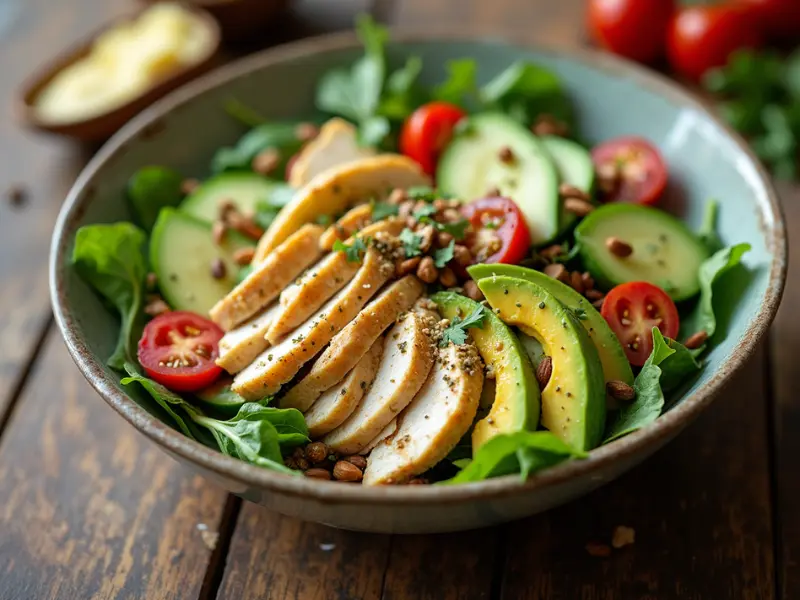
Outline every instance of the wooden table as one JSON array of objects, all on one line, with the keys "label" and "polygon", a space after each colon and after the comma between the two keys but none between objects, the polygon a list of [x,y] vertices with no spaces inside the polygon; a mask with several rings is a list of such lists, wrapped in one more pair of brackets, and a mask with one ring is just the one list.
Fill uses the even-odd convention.
[{"label": "wooden table", "polygon": [[[12,122],[11,99],[24,76],[51,54],[130,6],[122,0],[7,0],[0,5],[0,83],[5,113],[0,123],[0,190],[21,184],[29,196],[23,207],[0,202],[0,600],[115,598],[336,599],[652,599],[800,599],[800,507],[796,460],[800,453],[800,371],[793,362],[800,353],[800,326],[791,311],[800,299],[800,283],[790,279],[782,309],[770,339],[720,400],[678,439],[636,470],[585,498],[544,515],[492,529],[449,535],[401,537],[349,533],[285,518],[238,499],[180,468],[112,412],[84,381],[65,350],[51,319],[46,276],[50,231],[66,191],[91,151],[23,132]],[[294,13],[265,37],[271,42],[350,25],[353,14],[363,9],[394,25],[416,28],[470,22],[484,29],[525,35],[533,42],[572,46],[582,40],[581,0],[313,0],[298,0]],[[592,557],[583,549],[589,540],[605,540],[620,523],[636,529],[636,544],[605,558]],[[800,187],[780,186],[791,234],[800,234]]]}]

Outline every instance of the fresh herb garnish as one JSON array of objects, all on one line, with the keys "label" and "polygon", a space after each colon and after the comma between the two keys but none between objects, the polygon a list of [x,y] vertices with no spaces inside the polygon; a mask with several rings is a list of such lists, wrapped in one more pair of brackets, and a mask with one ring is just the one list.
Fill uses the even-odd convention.
[{"label": "fresh herb garnish", "polygon": [[421,235],[416,234],[408,228],[404,228],[400,234],[399,239],[403,244],[405,255],[408,258],[420,255],[422,252],[420,246],[423,239]]},{"label": "fresh herb garnish", "polygon": [[346,257],[347,262],[360,262],[362,257],[362,253],[367,250],[367,245],[361,237],[356,237],[352,243],[348,245],[340,240],[335,240],[333,247],[333,251],[338,252],[344,252]]},{"label": "fresh herb garnish", "polygon": [[430,217],[436,214],[437,210],[432,204],[426,204],[421,206],[418,210],[414,211],[412,216],[417,220],[421,220],[425,217]]},{"label": "fresh herb garnish", "polygon": [[468,220],[463,219],[458,221],[446,223],[437,223],[436,226],[438,230],[452,235],[455,240],[460,240],[464,238],[466,234],[466,231],[470,224]]},{"label": "fresh herb garnish", "polygon": [[441,269],[445,267],[448,262],[453,259],[454,255],[454,247],[455,243],[452,239],[447,246],[443,248],[437,249],[434,254],[434,262],[436,267]]},{"label": "fresh herb garnish", "polygon": [[412,200],[422,200],[427,202],[431,202],[441,197],[434,188],[427,186],[411,186],[406,191],[406,197]]},{"label": "fresh herb garnish", "polygon": [[297,122],[284,122],[264,123],[253,128],[241,137],[234,147],[221,147],[213,156],[211,166],[214,173],[232,170],[250,170],[254,158],[264,150],[276,150],[279,160],[275,167],[275,172],[282,172],[290,157],[298,151],[303,143],[297,136]]},{"label": "fresh herb garnish", "polygon": [[395,216],[399,214],[399,207],[398,205],[386,202],[378,202],[373,200],[371,203],[371,210],[372,220],[376,222],[392,216]]},{"label": "fresh herb garnish", "polygon": [[463,319],[457,316],[452,319],[450,323],[442,332],[442,338],[439,344],[440,347],[445,347],[451,342],[457,345],[465,344],[467,337],[467,329],[472,328],[482,328],[486,314],[483,306],[478,306],[473,312]]},{"label": "fresh herb garnish", "polygon": [[444,82],[434,88],[433,97],[438,100],[462,106],[468,104],[477,93],[477,64],[475,60],[470,58],[447,61],[446,66],[448,77]]},{"label": "fresh herb garnish", "polygon": [[586,320],[588,317],[584,308],[580,307],[576,307],[572,309],[573,313],[578,320]]}]

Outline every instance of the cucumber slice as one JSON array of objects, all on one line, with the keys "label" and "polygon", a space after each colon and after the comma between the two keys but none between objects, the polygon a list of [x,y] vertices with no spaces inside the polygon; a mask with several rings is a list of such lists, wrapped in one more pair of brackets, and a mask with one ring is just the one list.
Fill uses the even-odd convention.
[{"label": "cucumber slice", "polygon": [[261,203],[278,209],[290,200],[294,192],[292,188],[283,182],[267,179],[254,173],[236,172],[220,174],[207,180],[180,205],[180,209],[185,213],[210,223],[217,219],[219,212],[219,206],[222,201],[231,200],[241,212],[257,212]]},{"label": "cucumber slice", "polygon": [[[460,134],[456,135],[441,157],[437,170],[437,181],[441,190],[466,201],[484,197],[490,189],[497,188],[501,195],[513,199],[524,214],[533,245],[542,245],[556,237],[559,231],[561,204],[558,192],[558,175],[554,164],[540,140],[520,124],[503,114],[486,113],[468,117]],[[511,149],[512,160],[500,160],[501,151],[505,148]]]},{"label": "cucumber slice", "polygon": [[234,416],[241,406],[248,401],[231,390],[232,377],[223,377],[212,385],[195,393],[198,400],[208,407],[215,409],[229,416]]},{"label": "cucumber slice", "polygon": [[[593,190],[595,177],[594,166],[589,152],[579,144],[571,140],[556,136],[544,136],[540,138],[556,166],[561,182],[571,185],[586,193],[591,195]],[[563,232],[571,227],[578,218],[575,214],[564,210],[562,205],[559,224],[560,231]]]},{"label": "cucumber slice", "polygon": [[126,195],[138,224],[148,231],[152,230],[161,208],[177,206],[183,198],[182,185],[183,177],[175,170],[160,166],[147,166],[138,170],[128,181]]},{"label": "cucumber slice", "polygon": [[[150,263],[157,277],[161,293],[167,303],[175,310],[188,310],[205,316],[213,305],[234,287],[239,268],[231,256],[238,249],[255,245],[252,241],[232,231],[227,232],[224,244],[220,248],[214,244],[209,224],[174,209],[166,208],[161,211],[152,233],[150,243]],[[225,266],[226,276],[216,280],[211,273],[211,263],[221,257]]]},{"label": "cucumber slice", "polygon": [[[580,247],[580,255],[594,279],[607,289],[619,284],[631,281],[646,281],[662,287],[675,301],[688,299],[699,291],[698,272],[701,264],[708,256],[708,251],[696,236],[678,219],[660,210],[639,205],[618,203],[605,205],[594,210],[575,229],[575,237]],[[632,246],[632,255],[625,257],[617,257],[607,248],[606,239],[616,237]]]}]

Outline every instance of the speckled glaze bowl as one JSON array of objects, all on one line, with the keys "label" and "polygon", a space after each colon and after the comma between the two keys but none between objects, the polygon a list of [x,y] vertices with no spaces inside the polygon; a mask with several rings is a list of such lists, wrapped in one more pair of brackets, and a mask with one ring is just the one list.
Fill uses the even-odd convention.
[{"label": "speckled glaze bowl", "polygon": [[524,482],[512,476],[459,486],[408,486],[372,488],[286,476],[240,462],[193,441],[160,420],[161,415],[145,395],[120,385],[120,376],[103,364],[117,340],[118,322],[68,265],[76,231],[81,225],[130,219],[122,194],[127,177],[144,164],[164,163],[190,176],[204,176],[214,149],[232,143],[243,131],[221,110],[225,100],[233,96],[271,117],[304,116],[312,110],[314,87],[320,75],[330,68],[350,63],[361,51],[352,35],[336,35],[287,45],[248,58],[210,74],[170,95],[131,121],[104,146],[79,177],[63,207],[53,238],[50,274],[53,306],[58,325],[80,370],[111,407],[174,458],[231,492],[285,514],[353,530],[408,533],[449,531],[481,527],[530,515],[569,501],[617,477],[670,441],[717,396],[730,376],[745,363],[776,314],[787,270],[785,230],[778,202],[767,175],[743,142],[688,94],[664,78],[610,56],[581,52],[567,53],[514,45],[506,41],[398,34],[389,50],[390,62],[398,64],[412,53],[424,58],[423,83],[442,81],[446,60],[472,56],[478,61],[480,78],[487,79],[518,58],[534,61],[556,71],[569,89],[579,114],[582,137],[591,142],[623,134],[640,134],[656,142],[672,167],[667,206],[697,227],[707,198],[721,199],[720,232],[727,243],[747,241],[754,247],[746,258],[747,271],[727,279],[725,296],[735,300],[719,315],[728,335],[713,346],[703,373],[668,400],[668,411],[649,427],[593,451],[587,459],[561,464]]}]

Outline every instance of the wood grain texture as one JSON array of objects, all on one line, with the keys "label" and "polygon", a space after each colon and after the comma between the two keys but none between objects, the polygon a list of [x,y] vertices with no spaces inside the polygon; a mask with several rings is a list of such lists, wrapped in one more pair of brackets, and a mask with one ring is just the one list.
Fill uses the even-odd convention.
[{"label": "wood grain texture", "polygon": [[214,543],[214,535],[219,526],[226,494],[200,477],[190,475],[115,414],[86,383],[54,330],[46,341],[41,360],[31,374],[30,383],[15,409],[0,448],[0,600],[37,600],[51,598],[131,598],[168,599],[198,598]]}]

